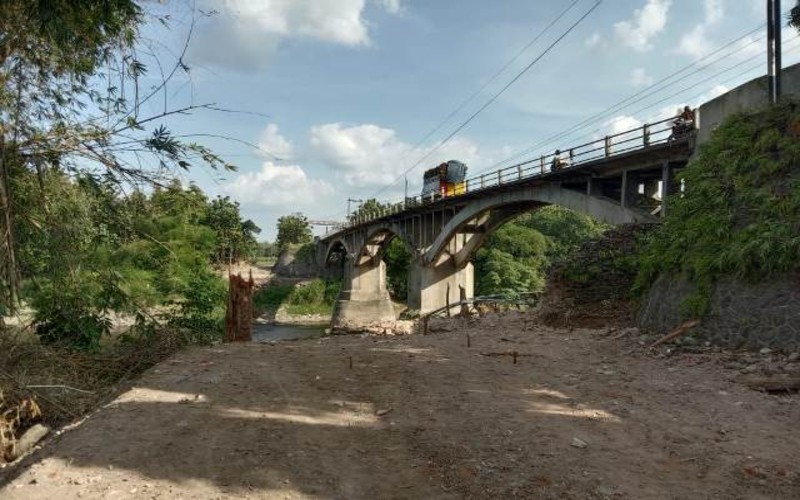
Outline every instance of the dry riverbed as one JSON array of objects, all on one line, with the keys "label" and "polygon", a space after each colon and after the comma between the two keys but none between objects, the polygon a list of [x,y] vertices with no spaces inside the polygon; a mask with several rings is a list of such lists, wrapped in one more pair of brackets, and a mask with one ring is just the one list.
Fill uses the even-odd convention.
[{"label": "dry riverbed", "polygon": [[0,471],[0,497],[7,499],[60,498],[682,498],[800,498],[800,398],[795,395],[770,395],[747,388],[740,381],[744,375],[723,354],[710,352],[646,354],[635,336],[600,330],[553,330],[537,324],[524,314],[510,314],[432,325],[431,335],[398,337],[336,337],[285,343],[228,345],[187,350],[148,371],[135,386],[81,424],[55,438],[21,464]]}]

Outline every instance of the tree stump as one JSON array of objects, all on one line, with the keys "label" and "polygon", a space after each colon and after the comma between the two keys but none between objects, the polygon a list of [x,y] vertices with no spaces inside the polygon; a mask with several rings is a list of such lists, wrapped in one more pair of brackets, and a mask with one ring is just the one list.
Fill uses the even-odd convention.
[{"label": "tree stump", "polygon": [[240,274],[234,275],[229,275],[229,294],[227,306],[225,326],[225,331],[223,339],[224,342],[239,342],[251,340],[251,331],[253,316],[253,308],[252,299],[254,282],[250,271],[249,279],[245,280]]}]

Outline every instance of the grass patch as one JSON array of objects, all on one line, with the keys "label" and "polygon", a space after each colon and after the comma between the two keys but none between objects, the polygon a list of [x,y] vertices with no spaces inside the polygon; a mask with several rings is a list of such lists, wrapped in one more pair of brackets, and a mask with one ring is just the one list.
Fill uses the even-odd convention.
[{"label": "grass patch", "polygon": [[781,274],[800,270],[800,241],[800,103],[788,102],[758,112],[732,115],[712,135],[710,139],[701,149],[698,158],[691,162],[679,177],[685,184],[684,192],[671,197],[668,203],[670,209],[664,223],[648,238],[640,259],[636,290],[642,294],[663,272],[684,274],[695,287],[696,292],[681,305],[684,316],[702,316],[708,311],[710,295],[718,279],[723,276],[731,276],[739,280],[755,282]]}]

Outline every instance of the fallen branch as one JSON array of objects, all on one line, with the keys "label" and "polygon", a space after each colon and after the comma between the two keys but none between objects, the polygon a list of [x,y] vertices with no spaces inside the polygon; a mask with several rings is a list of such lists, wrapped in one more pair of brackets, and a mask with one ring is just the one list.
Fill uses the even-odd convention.
[{"label": "fallen branch", "polygon": [[700,319],[693,319],[682,324],[674,330],[668,334],[658,339],[650,345],[647,349],[649,350],[663,343],[668,342],[686,333],[700,323]]},{"label": "fallen branch", "polygon": [[755,390],[771,393],[794,392],[800,391],[800,376],[784,374],[780,375],[766,376],[751,376],[743,379],[743,383],[748,387]]}]

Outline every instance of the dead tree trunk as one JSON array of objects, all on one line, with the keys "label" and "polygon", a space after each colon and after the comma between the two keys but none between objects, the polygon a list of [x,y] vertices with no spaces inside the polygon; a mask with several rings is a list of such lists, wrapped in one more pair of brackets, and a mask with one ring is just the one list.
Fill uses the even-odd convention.
[{"label": "dead tree trunk", "polygon": [[226,315],[224,342],[251,341],[251,330],[253,315],[253,310],[252,299],[254,283],[251,272],[248,280],[245,280],[240,274],[234,275],[229,275],[229,294]]}]

